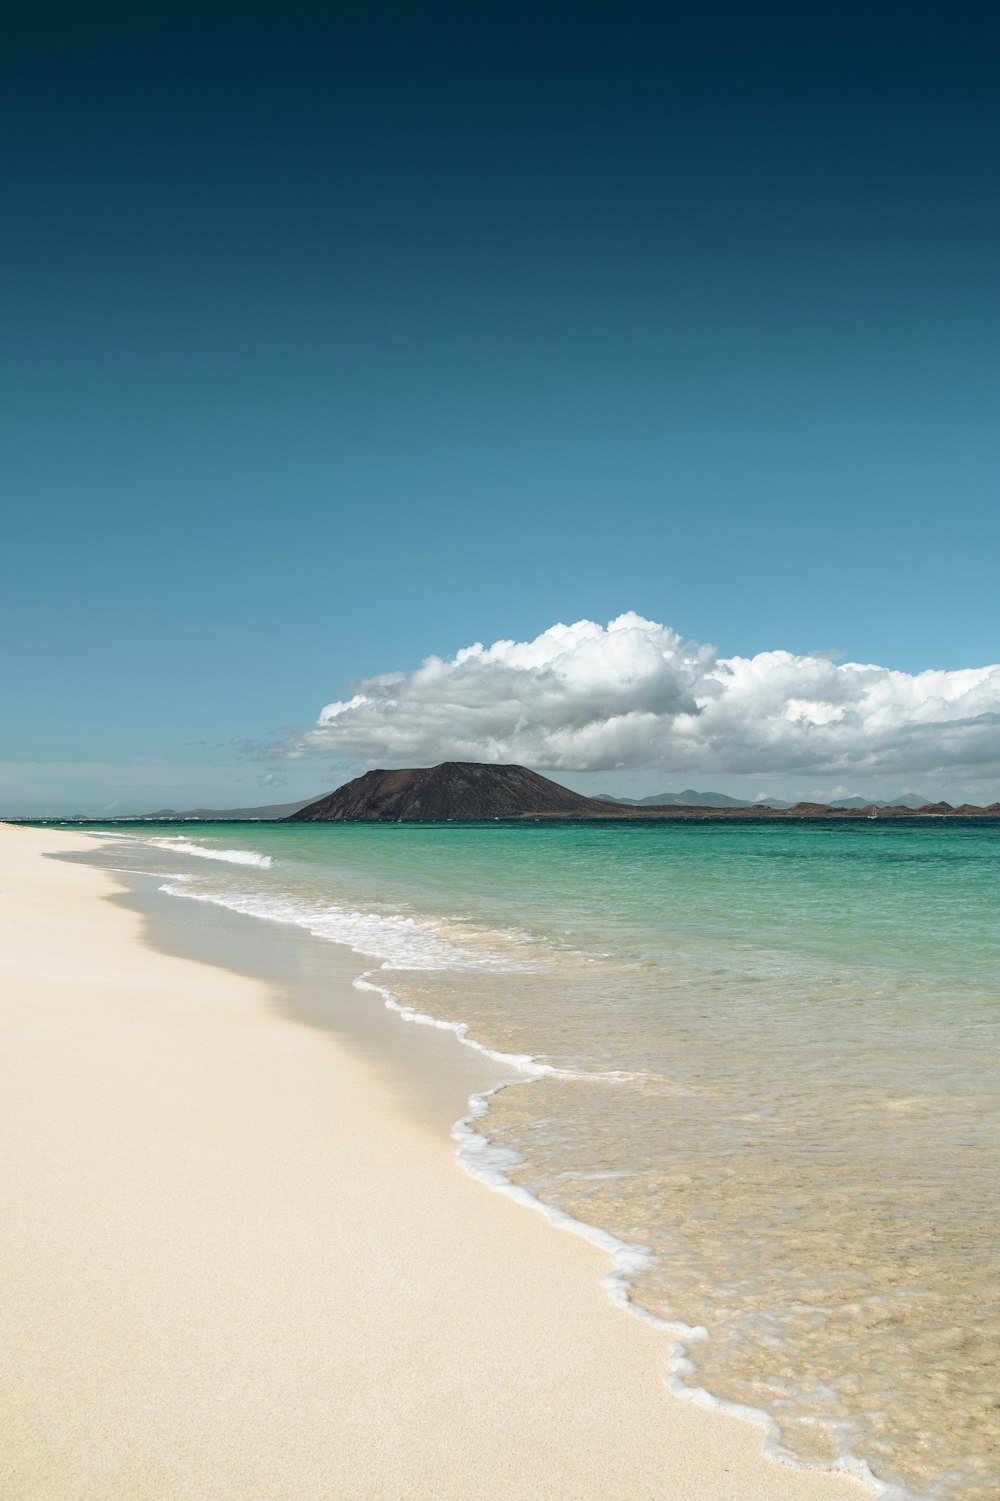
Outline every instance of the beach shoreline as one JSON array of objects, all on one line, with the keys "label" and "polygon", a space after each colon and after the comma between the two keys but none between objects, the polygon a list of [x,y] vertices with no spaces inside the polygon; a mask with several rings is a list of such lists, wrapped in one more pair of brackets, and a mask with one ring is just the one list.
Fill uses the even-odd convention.
[{"label": "beach shoreline", "polygon": [[456,1166],[453,1141],[402,1097],[392,1066],[287,1013],[266,981],[153,948],[145,919],[125,903],[109,873],[46,856],[94,848],[89,835],[0,826],[3,1122],[6,1222],[0,1232],[0,1269],[8,1294],[0,1320],[0,1383],[7,1420],[0,1448],[2,1491],[18,1501],[159,1497],[534,1498],[681,1497],[688,1501],[853,1501],[872,1493],[849,1475],[783,1467],[764,1457],[762,1430],[725,1413],[680,1400],[664,1387],[671,1341],[652,1325],[623,1316],[600,1287],[608,1255],[482,1187]]}]

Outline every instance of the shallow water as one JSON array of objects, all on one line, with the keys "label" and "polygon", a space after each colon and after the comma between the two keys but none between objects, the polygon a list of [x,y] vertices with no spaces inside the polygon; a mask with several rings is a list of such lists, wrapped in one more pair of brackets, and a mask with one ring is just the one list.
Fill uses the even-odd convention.
[{"label": "shallow water", "polygon": [[307,929],[356,948],[373,981],[420,1014],[459,1023],[489,1049],[532,1057],[556,1071],[495,1096],[478,1128],[521,1159],[509,1175],[543,1199],[654,1253],[652,1263],[632,1276],[632,1297],[653,1312],[707,1331],[689,1346],[687,1383],[772,1414],[789,1452],[812,1463],[858,1455],[881,1478],[936,1501],[993,1501],[1000,1477],[1000,1256],[996,1226],[1000,1179],[1000,923],[1000,823],[861,822],[844,824],[613,824],[128,826],[101,859],[159,871],[172,891]]}]

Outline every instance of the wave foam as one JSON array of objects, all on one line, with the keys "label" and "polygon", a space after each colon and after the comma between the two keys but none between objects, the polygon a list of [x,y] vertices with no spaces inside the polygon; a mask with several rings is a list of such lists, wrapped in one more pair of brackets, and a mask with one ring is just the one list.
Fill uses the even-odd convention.
[{"label": "wave foam", "polygon": [[143,837],[135,834],[125,834],[117,830],[107,831],[94,831],[102,838],[116,840],[222,862],[268,869],[273,865],[272,857],[257,851],[237,849],[225,849],[196,844],[180,836]]},{"label": "wave foam", "polygon": [[559,1073],[555,1066],[539,1063],[528,1054],[516,1055],[491,1049],[469,1036],[469,1024],[444,1020],[416,1011],[413,1007],[400,1003],[390,990],[373,982],[369,973],[356,978],[353,983],[356,988],[376,992],[382,996],[386,1007],[399,1015],[402,1020],[452,1032],[462,1043],[492,1060],[509,1066],[521,1072],[538,1078]]},{"label": "wave foam", "polygon": [[[653,1264],[655,1258],[648,1247],[624,1242],[607,1231],[576,1218],[511,1180],[509,1170],[524,1161],[514,1149],[494,1143],[476,1129],[476,1123],[489,1113],[489,1099],[509,1087],[541,1082],[545,1078],[580,1078],[613,1083],[625,1082],[630,1076],[618,1072],[606,1074],[581,1074],[539,1062],[530,1055],[516,1055],[492,1050],[469,1036],[468,1024],[441,1020],[400,1003],[388,988],[374,983],[369,974],[357,977],[354,986],[381,994],[386,1006],[406,1021],[450,1031],[459,1041],[490,1058],[519,1070],[526,1078],[502,1081],[469,1098],[469,1113],[453,1125],[452,1136],[458,1142],[457,1159],[472,1177],[523,1206],[544,1214],[552,1225],[578,1236],[610,1255],[613,1267],[600,1281],[612,1301],[627,1313],[663,1331],[672,1341],[664,1383],[674,1395],[704,1407],[726,1412],[765,1430],[764,1451],[772,1461],[792,1468],[810,1470],[818,1468],[798,1460],[780,1444],[780,1429],[770,1413],[712,1395],[704,1388],[691,1386],[684,1378],[693,1375],[696,1368],[688,1357],[690,1346],[709,1337],[707,1328],[664,1319],[633,1300],[629,1281]],[[906,1490],[878,1480],[865,1461],[845,1452],[828,1469],[847,1473],[859,1480],[878,1501],[916,1501]]]},{"label": "wave foam", "polygon": [[152,845],[179,853],[235,864],[253,866],[266,869],[271,868],[273,862],[272,857],[253,850],[221,849],[202,846],[182,839],[164,838],[147,841]]},{"label": "wave foam", "polygon": [[[768,1412],[714,1396],[703,1388],[691,1386],[685,1379],[696,1370],[688,1356],[690,1346],[709,1337],[706,1328],[663,1319],[632,1299],[630,1280],[654,1263],[654,1257],[648,1247],[626,1243],[599,1227],[583,1222],[532,1194],[509,1177],[509,1170],[523,1161],[513,1149],[493,1143],[476,1129],[476,1122],[488,1113],[490,1098],[511,1085],[538,1082],[538,1075],[523,1080],[505,1081],[470,1097],[470,1112],[453,1126],[452,1136],[458,1143],[457,1158],[472,1177],[526,1207],[542,1213],[553,1226],[578,1236],[610,1255],[613,1268],[600,1281],[612,1301],[625,1312],[663,1331],[672,1341],[664,1383],[674,1395],[703,1407],[726,1412],[765,1430],[764,1451],[772,1461],[792,1468],[810,1470],[818,1468],[798,1460],[781,1445],[778,1425]],[[861,1482],[878,1501],[915,1501],[906,1490],[879,1481],[865,1461],[845,1453],[826,1469],[848,1473]],[[559,1074],[563,1071],[536,1065],[541,1073]],[[462,1034],[461,1040],[479,1046]]]},{"label": "wave foam", "polygon": [[175,887],[171,879],[160,890],[269,921],[299,927],[326,941],[339,943],[366,957],[381,959],[383,968],[439,971],[451,969],[518,972],[523,968],[494,953],[473,953],[435,932],[431,926],[416,919],[349,909],[272,892],[246,892]]}]

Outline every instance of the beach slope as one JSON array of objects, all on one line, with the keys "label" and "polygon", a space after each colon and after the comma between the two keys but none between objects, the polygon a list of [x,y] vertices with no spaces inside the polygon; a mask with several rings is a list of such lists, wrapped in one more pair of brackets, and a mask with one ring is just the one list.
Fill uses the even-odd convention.
[{"label": "beach slope", "polygon": [[616,1310],[598,1284],[608,1267],[605,1254],[472,1180],[454,1162],[453,1143],[402,1105],[383,1073],[330,1035],[282,1017],[263,984],[149,948],[140,916],[114,903],[107,874],[45,856],[93,846],[82,834],[0,826],[0,1160],[4,1213],[0,1222],[0,1494],[14,1501],[113,1501],[117,1498],[380,1501],[610,1501],[751,1501],[858,1501],[869,1492],[846,1476],[793,1471],[764,1459],[759,1429],[671,1396],[662,1383],[669,1347],[662,1333]]}]

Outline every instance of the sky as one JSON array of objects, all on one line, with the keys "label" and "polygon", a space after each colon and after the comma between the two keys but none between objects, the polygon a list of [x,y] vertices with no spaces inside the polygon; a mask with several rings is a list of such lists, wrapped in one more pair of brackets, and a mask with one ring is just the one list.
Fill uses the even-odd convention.
[{"label": "sky", "polygon": [[1000,18],[990,5],[520,4],[199,3],[25,8],[7,24],[0,63],[3,576],[0,600],[0,813],[122,812],[282,801],[321,793],[370,765],[522,757],[579,789],[633,795],[706,786],[736,794],[1000,797],[1000,676],[997,620],[1000,442]]}]

